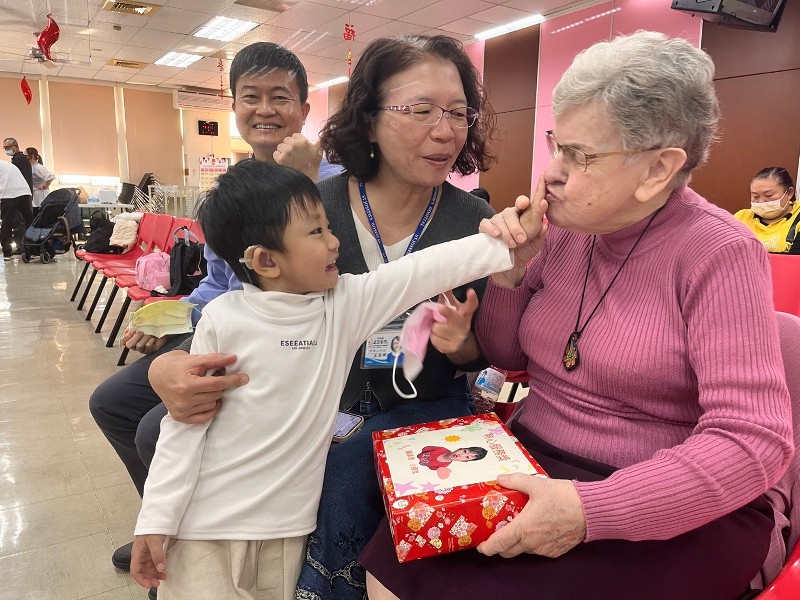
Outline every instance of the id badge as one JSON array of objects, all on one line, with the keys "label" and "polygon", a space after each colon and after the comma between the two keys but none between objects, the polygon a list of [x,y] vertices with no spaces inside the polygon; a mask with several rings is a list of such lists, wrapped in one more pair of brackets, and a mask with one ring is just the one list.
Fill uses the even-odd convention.
[{"label": "id badge", "polygon": [[403,365],[403,355],[400,344],[400,337],[404,321],[407,315],[402,315],[369,336],[362,348],[361,369],[393,368],[396,356],[398,368]]}]

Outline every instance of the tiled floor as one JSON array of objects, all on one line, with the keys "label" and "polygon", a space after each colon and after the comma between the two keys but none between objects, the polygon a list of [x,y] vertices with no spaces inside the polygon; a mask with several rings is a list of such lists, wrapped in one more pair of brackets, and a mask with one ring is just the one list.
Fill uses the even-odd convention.
[{"label": "tiled floor", "polygon": [[78,312],[68,298],[83,264],[76,262],[70,252],[47,266],[37,261],[25,264],[18,259],[0,264],[0,575],[0,600],[67,600],[89,598],[96,600],[145,600],[148,592],[110,564],[112,549],[130,540],[140,501],[127,473],[89,414],[88,397],[97,384],[115,372],[119,349],[103,347],[112,323],[105,324],[103,336],[93,333],[102,308],[97,310],[92,323],[85,321],[86,310]]}]

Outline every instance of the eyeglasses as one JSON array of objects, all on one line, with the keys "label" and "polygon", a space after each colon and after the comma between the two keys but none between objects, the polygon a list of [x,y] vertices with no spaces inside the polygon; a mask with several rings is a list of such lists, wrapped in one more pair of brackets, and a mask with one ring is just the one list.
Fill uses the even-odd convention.
[{"label": "eyeglasses", "polygon": [[589,161],[598,158],[619,155],[631,155],[649,151],[647,150],[629,150],[588,154],[582,151],[572,147],[559,144],[554,137],[554,132],[549,129],[546,133],[548,149],[552,158],[556,159],[561,154],[562,160],[570,166],[576,166],[586,173]]},{"label": "eyeglasses", "polygon": [[468,107],[460,107],[449,110],[443,108],[435,104],[429,103],[417,103],[409,105],[378,106],[376,110],[381,110],[399,112],[410,114],[416,123],[432,126],[438,124],[444,114],[447,114],[450,121],[451,126],[455,128],[468,128],[474,125],[478,117],[478,113],[475,109]]}]

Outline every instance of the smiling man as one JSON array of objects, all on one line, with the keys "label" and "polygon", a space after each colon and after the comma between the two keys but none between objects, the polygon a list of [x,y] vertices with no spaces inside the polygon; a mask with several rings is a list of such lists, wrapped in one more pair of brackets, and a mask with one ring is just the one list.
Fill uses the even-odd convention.
[{"label": "smiling man", "polygon": [[331,165],[323,159],[321,150],[300,133],[310,109],[308,101],[308,83],[305,69],[296,55],[285,48],[269,42],[258,42],[239,50],[231,65],[230,76],[230,87],[234,97],[233,108],[239,133],[252,148],[256,159],[266,162],[275,162],[298,169],[315,181],[340,172],[341,167]]}]

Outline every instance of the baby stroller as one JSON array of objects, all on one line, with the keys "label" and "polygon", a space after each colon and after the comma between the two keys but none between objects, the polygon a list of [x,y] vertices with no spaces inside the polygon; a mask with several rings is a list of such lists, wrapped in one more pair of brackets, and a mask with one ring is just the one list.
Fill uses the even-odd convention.
[{"label": "baby stroller", "polygon": [[70,220],[75,221],[75,215],[80,223],[80,216],[76,195],[73,190],[64,188],[52,192],[43,200],[39,211],[25,233],[24,238],[21,258],[23,262],[28,263],[32,256],[39,256],[40,261],[46,264],[58,254],[62,254],[68,251],[72,243],[72,238]]}]

